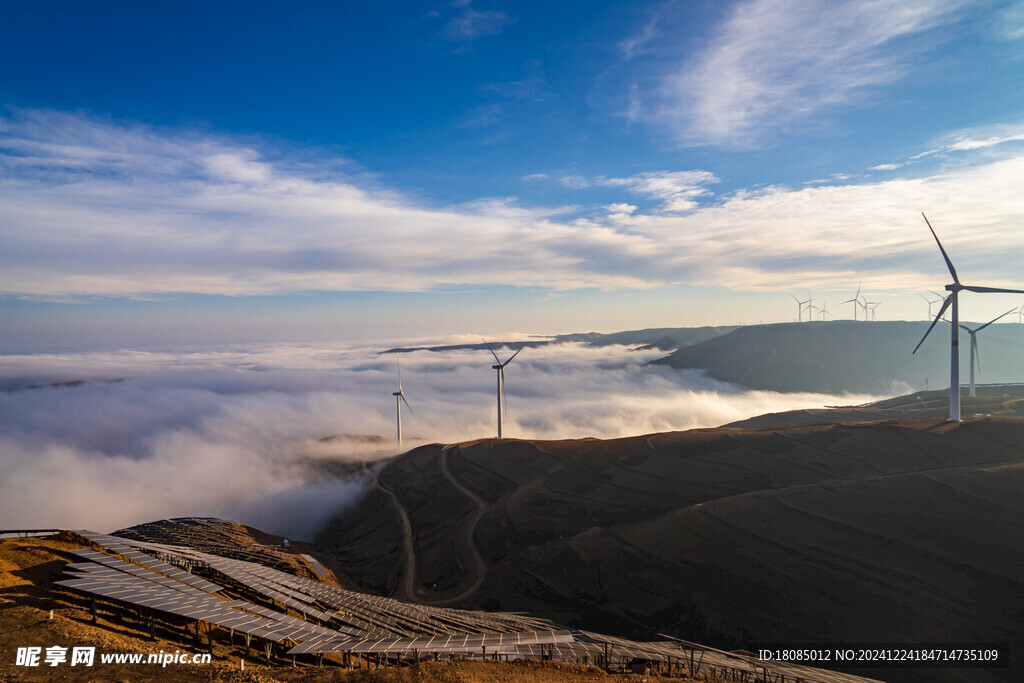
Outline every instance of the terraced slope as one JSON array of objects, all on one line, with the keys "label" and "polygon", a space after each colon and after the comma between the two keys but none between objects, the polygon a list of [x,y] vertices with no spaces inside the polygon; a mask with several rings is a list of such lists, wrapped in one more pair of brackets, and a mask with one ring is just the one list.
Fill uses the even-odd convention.
[{"label": "terraced slope", "polygon": [[[380,476],[391,495],[380,492],[335,521],[320,540],[322,549],[336,551],[346,573],[370,587],[390,591],[412,567],[412,598],[434,602],[457,600],[492,609],[527,609],[565,623],[638,636],[662,632],[721,646],[750,648],[765,642],[837,641],[842,642],[1003,642],[1024,648],[1024,419],[993,418],[955,424],[930,418],[866,424],[851,423],[762,430],[713,429],[612,440],[547,441],[485,440],[447,447],[425,446],[395,460]],[[1010,680],[1020,672],[948,670],[943,680]],[[445,475],[442,458],[448,474],[487,505],[484,511]],[[466,533],[483,562],[482,577],[470,558]],[[937,680],[934,670],[924,671],[916,680]],[[408,520],[408,538],[403,538],[402,512]]]}]

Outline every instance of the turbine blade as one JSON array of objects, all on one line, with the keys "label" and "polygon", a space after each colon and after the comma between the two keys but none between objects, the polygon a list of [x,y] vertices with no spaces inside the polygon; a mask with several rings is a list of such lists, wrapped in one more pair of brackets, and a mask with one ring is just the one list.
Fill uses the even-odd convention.
[{"label": "turbine blade", "polygon": [[399,394],[401,394],[402,390],[401,372],[399,359],[396,355],[396,363],[398,372],[399,388]]},{"label": "turbine blade", "polygon": [[793,299],[799,303],[802,303],[791,293],[787,292]]},{"label": "turbine blade", "polygon": [[945,300],[936,317],[917,346],[912,353],[913,355],[918,350],[923,342],[927,337],[950,305],[954,296],[957,294],[951,293]]},{"label": "turbine blade", "polygon": [[494,350],[491,346],[485,339],[481,338],[482,340],[494,357],[497,363],[500,365],[501,363],[500,359],[499,359]]},{"label": "turbine blade", "polygon": [[964,286],[963,288],[969,291],[983,293],[1024,293],[1024,290],[997,288],[974,286]]},{"label": "turbine blade", "polygon": [[955,283],[959,284],[959,280],[954,267],[930,223],[923,212],[921,213],[924,218],[937,243],[944,258]]},{"label": "turbine blade", "polygon": [[409,410],[410,413],[413,413],[413,411],[407,400],[405,399],[404,395],[400,394],[400,399],[401,397],[402,402],[404,402]]},{"label": "turbine blade", "polygon": [[981,373],[980,352],[980,346],[977,340],[974,338],[974,347],[977,365],[978,372]]},{"label": "turbine blade", "polygon": [[1016,308],[1008,311],[1004,313],[996,318],[981,326],[974,331],[977,332],[992,324],[1001,318],[1011,313],[1016,312]]},{"label": "turbine blade", "polygon": [[515,358],[518,353],[522,351],[524,347],[519,347],[521,348],[517,350],[503,365],[507,365]]},{"label": "turbine blade", "polygon": [[963,324],[958,324],[959,327],[969,332],[969,333],[973,333],[977,330],[974,330],[970,328]]}]

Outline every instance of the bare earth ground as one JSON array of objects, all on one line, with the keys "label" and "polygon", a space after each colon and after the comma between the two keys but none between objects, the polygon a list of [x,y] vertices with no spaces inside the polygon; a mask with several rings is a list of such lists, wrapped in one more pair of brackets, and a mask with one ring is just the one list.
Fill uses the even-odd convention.
[{"label": "bare earth ground", "polygon": [[[231,681],[261,683],[279,681],[340,681],[384,683],[464,683],[600,681],[610,680],[634,683],[645,679],[639,675],[613,675],[592,667],[529,660],[511,663],[469,661],[457,662],[426,662],[401,668],[344,670],[334,666],[293,668],[286,662],[268,668],[257,659],[256,651],[246,659],[244,671],[239,668],[244,649],[215,642],[212,665],[128,665],[100,664],[97,653],[205,652],[205,643],[198,646],[182,633],[158,632],[156,640],[150,640],[144,626],[129,617],[100,610],[96,624],[92,623],[88,600],[69,592],[49,590],[52,583],[60,578],[64,565],[77,560],[67,553],[83,546],[55,538],[20,538],[0,540],[0,681],[149,682]],[[97,658],[92,667],[71,666],[66,662],[52,668],[42,663],[38,668],[15,665],[18,647],[52,647],[96,646]],[[685,681],[694,679],[686,676],[659,679]],[[695,680],[716,680],[704,677]]]}]

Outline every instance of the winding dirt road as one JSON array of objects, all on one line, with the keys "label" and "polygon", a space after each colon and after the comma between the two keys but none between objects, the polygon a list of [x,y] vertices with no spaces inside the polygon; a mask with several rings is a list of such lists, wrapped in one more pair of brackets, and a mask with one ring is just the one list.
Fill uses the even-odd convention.
[{"label": "winding dirt road", "polygon": [[473,541],[476,526],[486,510],[487,503],[455,478],[448,469],[447,454],[452,445],[445,445],[438,454],[438,465],[442,473],[454,487],[474,502],[475,509],[472,515],[464,521],[455,540],[457,556],[471,558],[470,566],[466,568],[466,575],[473,578],[472,583],[455,594],[426,596],[423,587],[417,582],[416,558],[413,542],[413,532],[411,522],[406,511],[395,493],[378,478],[377,485],[391,500],[399,515],[403,530],[404,562],[401,582],[398,589],[399,598],[423,604],[444,605],[460,602],[473,595],[482,585],[486,571],[483,560]]}]

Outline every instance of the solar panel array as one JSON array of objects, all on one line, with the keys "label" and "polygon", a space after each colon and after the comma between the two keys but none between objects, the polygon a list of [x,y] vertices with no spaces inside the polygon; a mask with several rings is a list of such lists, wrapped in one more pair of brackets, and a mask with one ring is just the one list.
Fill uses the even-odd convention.
[{"label": "solar panel array", "polygon": [[[179,546],[82,531],[79,535],[107,552],[89,549],[73,551],[83,561],[67,565],[68,578],[55,583],[87,594],[201,622],[287,646],[289,654],[370,653],[387,656],[434,654],[481,656],[486,653],[512,657],[546,657],[562,661],[612,664],[636,660],[682,663],[688,651],[681,642],[639,642],[583,631],[571,632],[550,621],[515,613],[496,613],[425,606],[349,591],[274,568]],[[866,679],[806,667],[786,666],[786,675],[824,683],[844,683]],[[747,656],[710,650],[700,653],[704,666],[746,668],[762,666]]]},{"label": "solar panel array", "polygon": [[[256,544],[240,524],[214,518],[187,517],[161,520],[138,525],[117,531],[113,535],[128,539],[188,547],[212,554],[250,561],[288,571],[298,564],[292,555],[269,546]],[[321,565],[321,570],[327,573]]]}]

